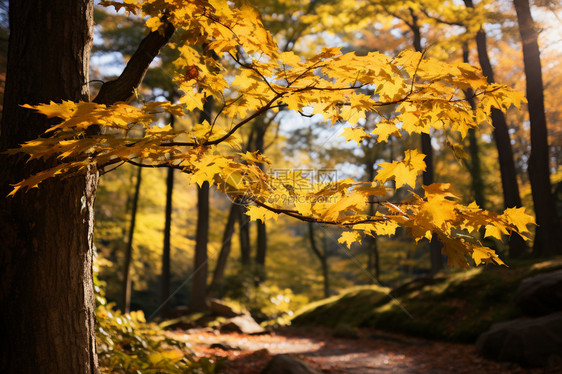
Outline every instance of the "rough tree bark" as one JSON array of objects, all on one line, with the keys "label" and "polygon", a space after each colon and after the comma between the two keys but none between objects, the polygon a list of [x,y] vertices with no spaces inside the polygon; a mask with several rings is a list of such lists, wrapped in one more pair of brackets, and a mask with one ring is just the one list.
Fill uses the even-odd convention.
[{"label": "rough tree bark", "polygon": [[[42,168],[43,162],[25,163],[25,157],[0,155],[0,235],[1,239],[0,264],[0,328],[4,342],[0,360],[0,373],[99,373],[95,348],[94,327],[94,300],[91,262],[92,258],[93,206],[98,177],[97,170],[65,180],[53,180],[43,183],[39,189],[6,198],[10,186]],[[88,100],[88,62],[92,38],[93,16],[93,1],[58,0],[54,1],[11,1],[9,11],[11,29],[3,117],[1,126],[0,152],[43,134],[50,124],[44,117],[19,106],[25,103],[37,104],[54,100]]]},{"label": "rough tree bark", "polygon": [[[0,154],[0,306],[0,328],[3,348],[0,354],[0,373],[99,373],[94,334],[94,299],[91,263],[92,259],[93,209],[99,173],[93,168],[81,175],[62,180],[54,179],[42,183],[39,189],[9,197],[10,185],[42,169],[46,163],[52,164],[55,160],[27,163],[24,156]],[[7,76],[0,136],[0,152],[41,135],[54,122],[19,106],[24,103],[35,104],[65,100],[89,100],[88,65],[93,32],[93,0],[15,0],[10,2],[10,40]],[[130,74],[102,101],[110,104],[115,101],[127,99],[136,86],[131,86],[135,74]],[[138,56],[154,56],[156,44],[144,45],[137,57],[131,57],[129,72],[140,73],[141,79],[150,62]],[[159,38],[165,45],[171,34],[151,33],[152,39]]]},{"label": "rough tree bark", "polygon": [[550,178],[550,170],[548,136],[544,103],[544,91],[538,37],[531,14],[528,0],[514,0],[522,43],[527,96],[531,131],[531,152],[528,167],[528,171],[531,184],[537,226],[533,250],[533,254],[539,256],[549,256],[562,253],[562,238],[560,218],[557,214],[553,196]]}]

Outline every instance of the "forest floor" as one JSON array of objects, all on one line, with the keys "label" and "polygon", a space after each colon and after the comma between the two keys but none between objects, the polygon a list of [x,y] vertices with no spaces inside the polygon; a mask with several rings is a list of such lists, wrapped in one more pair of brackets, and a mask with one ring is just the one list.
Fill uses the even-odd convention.
[{"label": "forest floor", "polygon": [[304,361],[321,372],[338,374],[343,373],[372,374],[379,373],[423,373],[428,374],[451,373],[459,374],[466,373],[549,373],[543,369],[528,370],[514,364],[503,364],[487,360],[477,355],[474,345],[433,341],[369,329],[358,329],[358,339],[334,338],[331,330],[326,328],[305,328],[287,327],[262,335],[249,335],[234,333],[226,334],[200,330],[183,331],[179,330],[169,333],[171,337],[188,342],[195,353],[199,356],[210,356],[224,357],[226,361],[225,374],[258,374],[275,354],[289,353]]}]

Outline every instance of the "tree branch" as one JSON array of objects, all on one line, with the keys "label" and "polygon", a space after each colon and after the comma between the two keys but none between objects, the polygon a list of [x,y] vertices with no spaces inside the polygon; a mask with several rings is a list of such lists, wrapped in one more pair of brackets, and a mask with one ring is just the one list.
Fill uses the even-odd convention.
[{"label": "tree branch", "polygon": [[117,79],[104,83],[94,101],[95,103],[109,105],[113,104],[119,101],[125,101],[130,98],[136,88],[140,85],[149,66],[159,52],[162,47],[167,44],[176,29],[172,24],[164,19],[164,24],[159,30],[149,33],[141,42],[139,46],[128,62],[125,68],[121,74]]}]

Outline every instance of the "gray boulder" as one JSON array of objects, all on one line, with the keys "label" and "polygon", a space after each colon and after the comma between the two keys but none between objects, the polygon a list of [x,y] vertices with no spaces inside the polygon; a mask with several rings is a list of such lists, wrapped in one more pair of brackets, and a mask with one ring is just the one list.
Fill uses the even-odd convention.
[{"label": "gray boulder", "polygon": [[491,329],[480,336],[476,343],[476,348],[481,355],[487,358],[502,362],[514,362],[524,366],[539,367],[547,366],[551,362],[559,362],[562,358],[562,312],[542,317],[528,320],[515,320],[492,325]]},{"label": "gray boulder", "polygon": [[515,301],[518,306],[526,315],[537,316],[544,315],[560,311],[562,311],[562,269],[555,271],[537,275],[523,280],[517,289]]},{"label": "gray boulder", "polygon": [[319,372],[312,368],[302,361],[288,354],[280,354],[275,356],[270,360],[268,364],[263,370],[260,374],[319,374]]}]

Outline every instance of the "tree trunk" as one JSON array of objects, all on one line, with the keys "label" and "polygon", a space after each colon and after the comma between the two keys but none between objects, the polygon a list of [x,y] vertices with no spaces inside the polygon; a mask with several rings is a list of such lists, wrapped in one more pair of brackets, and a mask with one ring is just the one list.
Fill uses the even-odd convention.
[{"label": "tree trunk", "polygon": [[[39,189],[5,198],[12,184],[42,169],[44,162],[25,163],[25,157],[0,154],[0,237],[2,242],[0,256],[0,328],[2,332],[3,348],[0,354],[0,373],[99,373],[94,332],[94,294],[92,280],[92,266],[93,206],[98,179],[97,171],[92,169],[82,175],[62,180],[53,179],[42,183]],[[19,106],[25,103],[35,104],[65,100],[89,100],[88,81],[88,65],[93,29],[93,0],[19,1],[10,1],[10,34],[7,78],[0,141],[0,152],[41,135],[54,122]],[[51,165],[57,160],[49,160]]]},{"label": "tree trunk", "polygon": [[314,232],[314,223],[310,222],[308,224],[309,241],[313,252],[316,255],[320,262],[323,276],[323,287],[324,297],[327,298],[330,296],[330,282],[329,277],[328,258],[325,246],[323,254],[317,247]]},{"label": "tree trunk", "polygon": [[132,252],[137,213],[141,182],[142,182],[142,168],[138,167],[135,185],[135,189],[132,203],[131,214],[131,218],[124,258],[124,262],[122,286],[122,291],[121,308],[124,313],[130,313],[131,285],[130,270],[132,258]]},{"label": "tree trunk", "polygon": [[[494,137],[498,154],[500,167],[500,171],[505,208],[522,207],[520,196],[512,148],[506,120],[504,114],[499,110],[494,108],[491,113],[492,123],[494,130]],[[483,73],[487,78],[488,83],[493,83],[495,82],[493,69],[488,56],[487,47],[487,38],[485,30],[481,29],[476,33],[476,41],[479,61]],[[522,237],[516,234],[512,234],[509,239],[509,257],[514,258],[520,257],[525,253],[526,245]],[[466,7],[473,7],[472,0],[465,0]]]},{"label": "tree trunk", "polygon": [[[170,309],[170,300],[168,300],[170,293],[170,265],[171,243],[171,229],[172,215],[173,199],[174,177],[174,168],[168,168],[166,182],[166,195],[165,218],[164,237],[162,255],[162,263],[160,285],[160,294],[161,316],[166,317],[169,315]],[[174,126],[175,118],[172,114],[170,117],[170,122],[173,129]]]},{"label": "tree trunk", "polygon": [[220,250],[210,287],[208,292],[210,297],[217,297],[221,290],[228,257],[230,253],[231,248],[232,236],[234,235],[235,225],[240,208],[241,207],[233,202],[230,209],[222,240],[221,250]]},{"label": "tree trunk", "polygon": [[[480,208],[485,209],[486,203],[484,193],[484,182],[482,177],[482,173],[480,159],[480,151],[475,129],[469,129],[468,134],[469,144],[470,164],[467,166],[471,176],[471,187],[473,194],[474,200]],[[477,108],[473,97],[474,93],[472,89],[469,88],[466,92],[466,98],[473,111]],[[469,49],[467,43],[463,43],[463,63],[469,63]]]},{"label": "tree trunk", "polygon": [[245,214],[246,208],[242,206],[238,213],[239,227],[239,238],[241,257],[241,264],[243,269],[248,269],[250,265],[251,261],[250,233],[249,232],[250,220],[249,216]]},{"label": "tree trunk", "polygon": [[522,43],[524,66],[526,81],[526,89],[531,129],[531,152],[529,160],[528,169],[531,185],[537,225],[533,253],[538,256],[550,256],[562,253],[562,240],[561,225],[555,207],[550,178],[550,171],[548,135],[545,112],[541,62],[536,30],[531,14],[528,0],[514,0]]},{"label": "tree trunk", "polygon": [[[421,148],[422,152],[425,156],[424,160],[427,168],[423,171],[422,178],[423,185],[427,186],[434,183],[434,174],[433,151],[430,134],[422,133],[421,136]],[[431,267],[431,272],[434,274],[443,268],[442,250],[443,246],[441,242],[437,239],[437,235],[433,234],[432,239],[429,244]],[[422,52],[423,50],[421,42],[421,31],[418,22],[417,16],[411,7],[410,12],[412,18],[412,22],[409,26],[413,34],[413,43],[414,49],[418,52]]]},{"label": "tree trunk", "polygon": [[[204,182],[200,187],[197,187],[198,205],[198,215],[196,233],[196,241],[194,261],[191,299],[189,305],[193,311],[202,311],[206,309],[208,264],[208,258],[207,251],[209,227],[209,193],[210,187],[208,182]],[[206,121],[210,123],[214,101],[212,97],[208,97],[205,102],[199,120],[200,124]]]},{"label": "tree trunk", "polygon": [[[367,268],[369,272],[373,275],[377,282],[379,281],[380,273],[379,254],[377,236],[366,236],[366,244],[368,252],[368,264]],[[365,151],[367,158],[365,164],[366,169],[367,173],[367,182],[371,183],[375,177],[375,172],[374,165],[376,156],[371,149]],[[368,212],[369,216],[374,217],[375,211],[373,197],[369,197],[369,207]]]},{"label": "tree trunk", "polygon": [[[513,153],[508,128],[504,114],[500,110],[493,108],[491,114],[492,122],[494,129],[494,137],[498,154],[500,167],[500,171],[505,208],[522,207],[517,179]],[[494,73],[487,52],[487,47],[486,34],[484,30],[480,30],[477,34],[476,39],[479,61],[484,75],[486,76],[489,83],[494,83]],[[520,257],[525,253],[526,245],[522,237],[514,233],[509,240],[510,257],[515,258]]]},{"label": "tree trunk", "polygon": [[189,304],[191,311],[202,311],[206,309],[206,294],[208,267],[207,247],[209,227],[209,182],[204,182],[201,187],[197,186],[198,206],[198,216],[196,232],[196,242],[193,273],[192,284],[192,290],[191,299]]},{"label": "tree trunk", "polygon": [[[5,343],[0,358],[0,372],[37,373],[99,373],[94,334],[94,300],[91,263],[93,248],[93,206],[98,179],[97,170],[91,168],[83,174],[62,180],[52,179],[44,182],[39,189],[10,198],[5,197],[10,189],[9,185],[43,169],[44,162],[25,163],[25,158],[19,155],[11,156],[0,153],[0,236],[3,248],[0,252],[0,305],[10,305],[0,309],[0,329]],[[0,152],[37,137],[55,122],[20,106],[25,103],[34,104],[65,100],[89,101],[88,78],[88,67],[93,31],[93,0],[35,0],[23,1],[13,0],[9,6],[10,34],[7,77],[0,137]],[[118,79],[104,84],[95,100],[99,103],[110,104],[127,99],[138,85],[153,58],[173,34],[174,28],[169,24],[164,33],[152,32],[143,41]],[[44,161],[52,165],[56,160]]]},{"label": "tree trunk", "polygon": [[[257,228],[257,240],[256,263],[256,285],[257,285],[266,279],[266,265],[267,239],[267,232],[265,223],[260,220],[256,222]],[[256,144],[255,150],[260,152],[260,153],[264,151],[264,140],[267,124],[262,121],[255,122],[256,135],[255,146]],[[265,165],[259,163],[259,167],[263,170]]]}]

